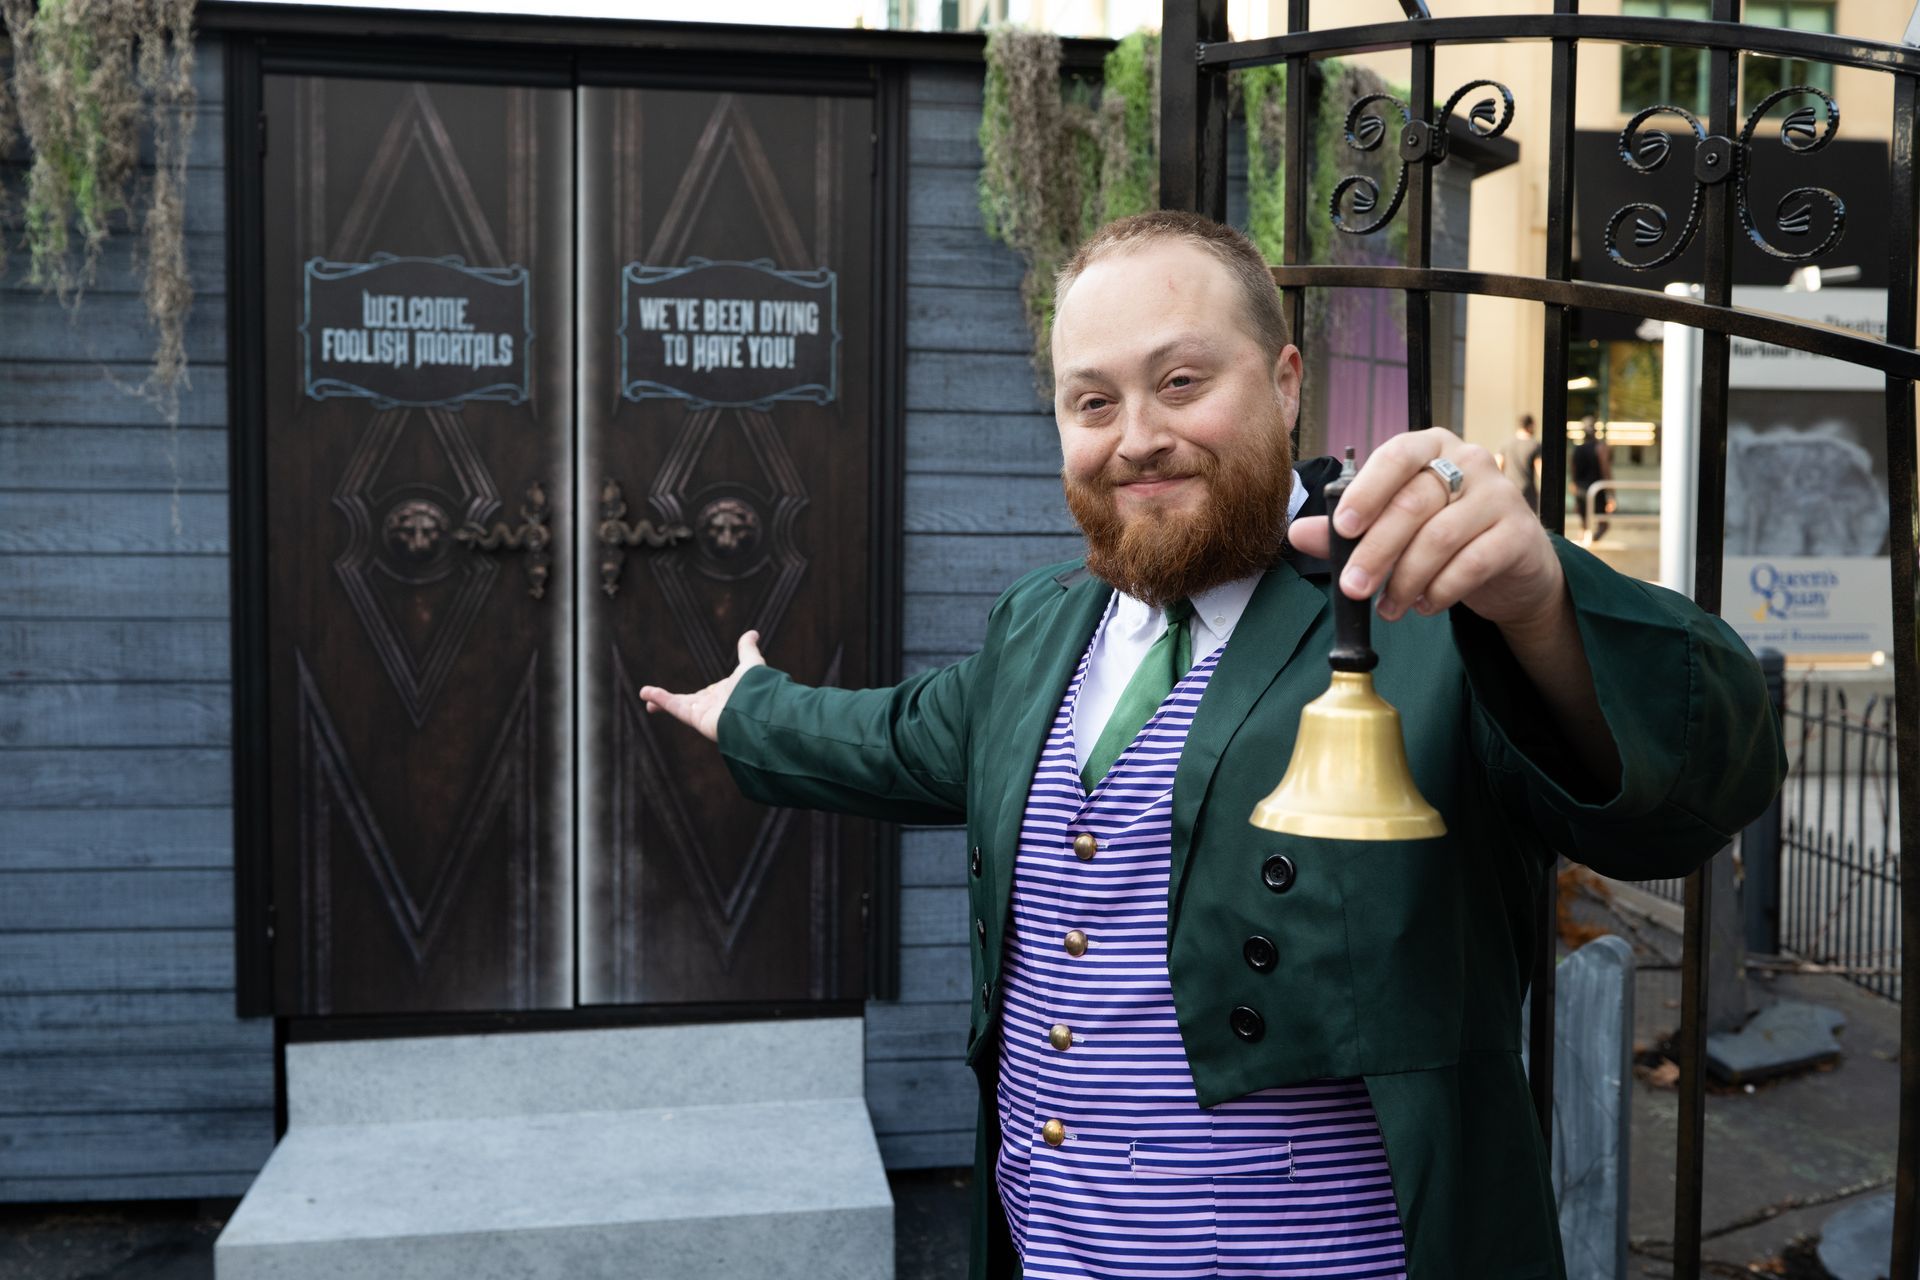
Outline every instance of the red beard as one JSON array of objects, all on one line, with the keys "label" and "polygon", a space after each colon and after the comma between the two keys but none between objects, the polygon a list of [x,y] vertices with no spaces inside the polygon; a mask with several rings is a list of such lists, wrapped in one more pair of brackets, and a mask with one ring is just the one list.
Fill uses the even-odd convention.
[{"label": "red beard", "polygon": [[[1265,570],[1277,561],[1282,550],[1293,475],[1289,438],[1281,422],[1275,421],[1263,444],[1229,459],[1202,452],[1191,470],[1178,473],[1144,472],[1117,458],[1093,481],[1079,481],[1062,473],[1069,508],[1087,540],[1087,569],[1121,591],[1156,607]],[[1148,507],[1123,520],[1116,504],[1115,487],[1144,478],[1169,479],[1196,475],[1206,487],[1207,499],[1198,515],[1190,515]]]}]

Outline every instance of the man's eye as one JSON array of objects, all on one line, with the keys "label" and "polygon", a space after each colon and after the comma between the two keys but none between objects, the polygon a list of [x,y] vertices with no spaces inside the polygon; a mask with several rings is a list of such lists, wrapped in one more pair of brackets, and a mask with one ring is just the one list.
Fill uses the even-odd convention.
[{"label": "man's eye", "polygon": [[1097,411],[1108,403],[1105,398],[1093,397],[1082,402],[1081,407],[1082,412],[1090,412]]},{"label": "man's eye", "polygon": [[1193,380],[1189,375],[1175,375],[1168,379],[1168,385],[1171,387],[1184,387],[1191,384]]}]

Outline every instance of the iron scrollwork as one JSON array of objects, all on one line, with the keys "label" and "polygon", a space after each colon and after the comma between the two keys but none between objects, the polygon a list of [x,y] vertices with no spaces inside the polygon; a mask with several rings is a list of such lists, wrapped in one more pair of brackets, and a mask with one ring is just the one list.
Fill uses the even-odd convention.
[{"label": "iron scrollwork", "polygon": [[542,599],[550,570],[551,531],[548,526],[551,510],[543,485],[537,481],[529,485],[526,500],[520,508],[522,523],[516,527],[499,521],[489,530],[471,521],[453,534],[457,542],[479,551],[523,551],[527,553],[526,569],[531,598]]},{"label": "iron scrollwork", "polygon": [[624,520],[628,510],[621,487],[616,480],[607,479],[601,493],[601,520],[596,534],[603,547],[599,565],[603,592],[610,597],[616,595],[628,548],[642,546],[658,549],[673,546],[692,538],[692,529],[681,523],[661,529],[645,518],[631,525]]},{"label": "iron scrollwork", "polygon": [[1380,230],[1396,215],[1406,193],[1409,165],[1417,163],[1441,164],[1448,156],[1449,121],[1460,102],[1476,89],[1493,89],[1499,96],[1481,99],[1468,111],[1468,128],[1481,139],[1501,137],[1513,120],[1515,105],[1511,90],[1496,81],[1481,79],[1462,85],[1430,119],[1415,119],[1407,103],[1387,93],[1372,93],[1355,100],[1344,123],[1347,146],[1362,153],[1377,150],[1388,136],[1385,116],[1368,110],[1378,104],[1390,105],[1399,115],[1399,165],[1392,193],[1383,212],[1361,227],[1349,223],[1342,211],[1342,201],[1351,191],[1350,212],[1363,219],[1380,205],[1380,185],[1364,173],[1345,176],[1333,189],[1328,209],[1335,228],[1350,235],[1370,235]]},{"label": "iron scrollwork", "polygon": [[[1772,243],[1756,224],[1750,204],[1748,186],[1754,149],[1753,137],[1769,112],[1785,99],[1810,95],[1819,99],[1824,111],[1810,104],[1795,108],[1780,124],[1779,141],[1790,152],[1803,155],[1824,149],[1838,130],[1840,114],[1836,101],[1826,92],[1806,84],[1775,91],[1753,108],[1736,140],[1709,135],[1699,120],[1685,109],[1668,103],[1649,107],[1633,116],[1619,137],[1619,155],[1635,173],[1650,174],[1662,168],[1671,153],[1674,142],[1667,132],[1657,129],[1639,137],[1641,126],[1656,115],[1674,115],[1685,121],[1694,141],[1693,185],[1686,218],[1679,232],[1668,239],[1669,219],[1665,209],[1649,202],[1633,202],[1616,211],[1608,221],[1602,241],[1611,261],[1630,270],[1649,270],[1668,264],[1686,248],[1699,228],[1706,187],[1731,180],[1736,214],[1752,245],[1771,256],[1787,262],[1804,262],[1823,255],[1837,245],[1844,233],[1846,210],[1842,198],[1826,188],[1802,185],[1787,192],[1775,205],[1774,220],[1781,232],[1791,236],[1807,236],[1813,229],[1813,200],[1825,200],[1831,217],[1827,234],[1817,246],[1803,251],[1786,250]],[[1647,249],[1667,241],[1666,247],[1647,261],[1633,261],[1618,248],[1620,228],[1632,217],[1634,246]]]}]

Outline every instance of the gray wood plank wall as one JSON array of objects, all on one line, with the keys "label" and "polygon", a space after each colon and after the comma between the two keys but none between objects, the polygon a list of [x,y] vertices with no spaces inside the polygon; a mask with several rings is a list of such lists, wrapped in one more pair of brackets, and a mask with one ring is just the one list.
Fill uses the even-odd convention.
[{"label": "gray wood plank wall", "polygon": [[[957,660],[981,645],[988,609],[1001,590],[1030,568],[1077,554],[1080,546],[1060,497],[1058,440],[1049,404],[1036,393],[1018,288],[1022,270],[1018,257],[983,233],[976,199],[982,68],[919,67],[910,81],[904,664],[909,673]],[[901,999],[867,1006],[867,1096],[884,1160],[895,1169],[971,1164],[977,1091],[964,1062],[972,933],[966,902],[966,849],[961,830],[909,829],[902,839]]]},{"label": "gray wood plank wall", "polygon": [[[233,1018],[226,530],[225,316],[218,48],[203,47],[189,251],[198,293],[189,333],[193,378],[176,432],[133,394],[147,349],[127,239],[110,246],[99,283],[73,320],[13,274],[0,283],[0,1201],[240,1194],[271,1149],[270,1027]],[[1034,390],[1014,256],[980,231],[975,192],[980,69],[922,68],[912,75],[906,529],[906,670],[953,661],[980,645],[989,604],[1016,575],[1078,549],[1059,495],[1052,415]],[[868,1006],[868,1094],[885,1159],[891,1167],[955,1166],[971,1161],[975,1088],[962,1062],[969,976],[963,837],[951,829],[914,829],[904,834],[902,998]]]},{"label": "gray wood plank wall", "polygon": [[[20,257],[0,284],[0,1201],[240,1195],[272,1148],[271,1024],[233,1016],[232,875],[227,577],[223,101],[219,44],[207,40],[198,53],[199,117],[191,151],[188,258],[197,296],[187,329],[191,379],[176,432],[132,391],[152,347],[133,269],[134,237],[118,234],[105,252],[97,284],[72,315],[28,286]],[[0,181],[19,191],[20,151],[0,159]]]}]

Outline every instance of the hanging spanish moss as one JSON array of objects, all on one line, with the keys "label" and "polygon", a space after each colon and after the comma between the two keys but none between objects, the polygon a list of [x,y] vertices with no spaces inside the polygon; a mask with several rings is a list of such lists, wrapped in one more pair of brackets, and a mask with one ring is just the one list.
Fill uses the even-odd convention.
[{"label": "hanging spanish moss", "polygon": [[156,22],[141,38],[138,77],[141,89],[152,105],[155,169],[143,230],[143,300],[157,339],[153,365],[154,388],[177,405],[177,390],[186,374],[185,325],[193,297],[185,256],[185,202],[189,145],[196,119],[197,96],[193,81],[194,49],[192,30],[194,0],[149,0]]},{"label": "hanging spanish moss", "polygon": [[1033,359],[1037,377],[1047,378],[1052,277],[1079,236],[1087,130],[1074,121],[1062,94],[1059,77],[1060,43],[1054,34],[1002,27],[990,32],[987,46],[983,112],[979,135],[983,158],[978,190],[985,230],[1020,255],[1026,267],[1021,284],[1022,305],[1034,338]]},{"label": "hanging spanish moss", "polygon": [[1033,340],[1032,359],[1040,394],[1050,396],[1050,334],[1054,276],[1079,241],[1109,219],[1158,207],[1158,36],[1142,32],[1121,41],[1105,60],[1103,86],[1064,85],[1060,73],[1060,42],[1053,34],[1002,27],[989,34],[984,106],[979,136],[984,158],[978,188],[986,232],[1015,250],[1026,264],[1020,291]]},{"label": "hanging spanish moss", "polygon": [[[13,96],[9,88],[5,62],[0,62],[0,164],[4,164],[12,154],[19,137],[17,113],[13,105]],[[0,181],[0,229],[6,225],[11,205],[6,184]],[[0,230],[0,273],[4,274],[5,256],[4,231]],[[3,3],[0,3],[0,36],[4,36],[6,19]]]},{"label": "hanging spanish moss", "polygon": [[[185,265],[184,222],[187,146],[195,121],[191,0],[0,0],[12,65],[10,108],[30,155],[22,209],[29,279],[74,307],[93,282],[103,246],[116,227],[140,230],[144,302],[157,338],[147,389],[171,421],[177,418],[178,390],[186,378],[184,328],[192,296]],[[136,184],[141,136],[151,128],[156,162],[151,180]],[[0,264],[8,247],[0,242]]]}]

